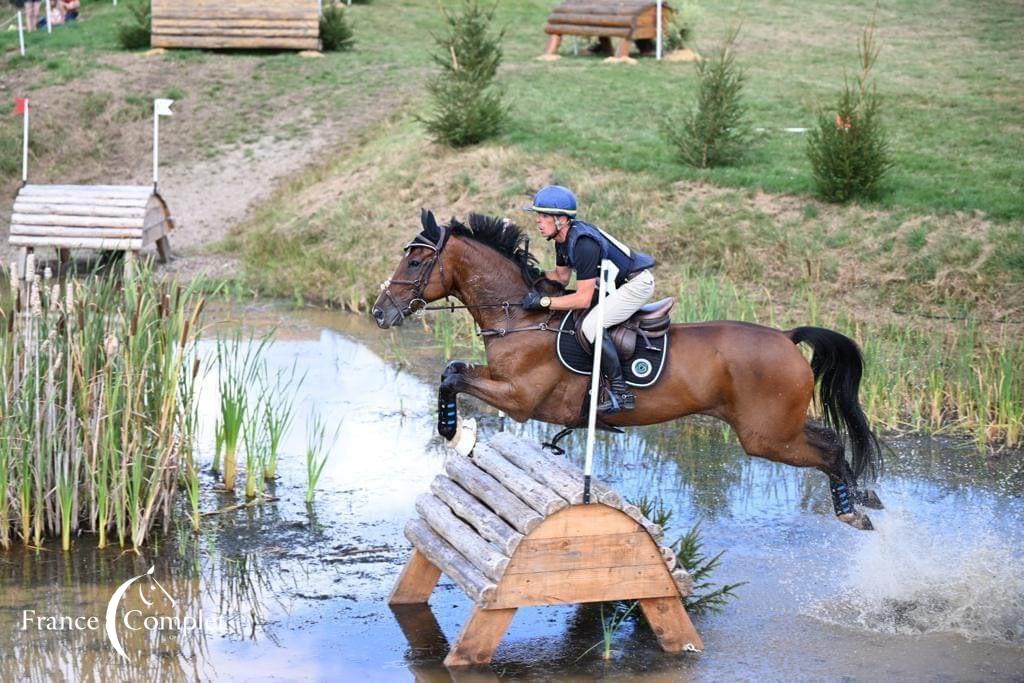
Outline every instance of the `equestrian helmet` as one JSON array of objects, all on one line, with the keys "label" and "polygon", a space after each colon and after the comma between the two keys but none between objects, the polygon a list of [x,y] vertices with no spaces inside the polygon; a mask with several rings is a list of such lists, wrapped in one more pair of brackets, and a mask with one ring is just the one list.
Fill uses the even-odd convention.
[{"label": "equestrian helmet", "polygon": [[532,206],[526,210],[539,213],[575,217],[577,209],[577,200],[572,191],[562,186],[552,185],[543,188],[536,193]]}]

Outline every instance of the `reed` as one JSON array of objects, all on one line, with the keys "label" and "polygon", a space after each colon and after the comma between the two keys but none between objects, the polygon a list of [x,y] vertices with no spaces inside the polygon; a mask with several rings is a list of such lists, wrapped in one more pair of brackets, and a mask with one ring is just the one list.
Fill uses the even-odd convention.
[{"label": "reed", "polygon": [[262,465],[262,475],[265,481],[271,481],[276,478],[279,453],[282,442],[292,424],[294,416],[294,405],[291,399],[304,382],[306,374],[297,375],[297,367],[294,363],[290,371],[280,371],[275,376],[272,384],[269,379],[265,367],[263,377],[264,393],[268,400],[263,401],[262,420],[262,428],[266,436],[265,451],[266,456]]},{"label": "reed", "polygon": [[237,451],[249,408],[249,387],[255,384],[261,367],[260,358],[271,337],[267,336],[258,341],[250,337],[244,340],[240,331],[236,331],[230,338],[217,338],[215,357],[217,370],[220,405],[218,428],[219,434],[218,438],[223,449],[223,487],[229,492],[234,490],[237,471]]},{"label": "reed", "polygon": [[334,432],[329,446],[327,442],[326,425],[318,414],[314,413],[307,424],[307,446],[306,450],[307,478],[307,486],[305,498],[305,503],[312,503],[315,497],[315,490],[320,477],[340,432],[340,423]]},{"label": "reed", "polygon": [[266,430],[266,424],[263,420],[263,410],[271,398],[265,394],[258,397],[252,410],[247,413],[244,420],[243,441],[246,458],[246,474],[245,495],[250,500],[262,494],[265,480],[263,474],[267,458],[268,436]]},{"label": "reed", "polygon": [[137,266],[130,280],[90,276],[80,281],[56,282],[48,271],[38,278],[33,258],[29,258],[24,278],[12,277],[12,287],[0,296],[0,493],[0,547],[8,548],[15,537],[28,545],[41,546],[46,538],[60,538],[62,549],[70,549],[73,537],[85,531],[96,533],[101,548],[113,532],[121,545],[141,546],[156,523],[168,525],[177,483],[182,445],[193,438],[192,395],[180,389],[182,377],[194,372],[193,353],[203,301],[192,289],[156,281],[147,265]]}]

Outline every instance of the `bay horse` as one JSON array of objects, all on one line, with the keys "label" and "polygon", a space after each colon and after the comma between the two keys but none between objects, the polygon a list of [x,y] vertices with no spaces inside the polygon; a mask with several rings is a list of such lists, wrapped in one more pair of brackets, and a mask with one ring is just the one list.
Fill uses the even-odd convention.
[{"label": "bay horse", "polygon": [[[669,329],[668,367],[654,386],[636,391],[636,409],[602,417],[608,427],[651,425],[693,414],[709,415],[730,424],[747,454],[799,467],[814,467],[828,475],[836,516],[857,529],[872,529],[870,518],[853,504],[882,508],[874,492],[857,490],[858,478],[881,471],[881,451],[857,399],[863,364],[859,348],[849,337],[818,326],[781,330],[739,321],[674,324]],[[465,392],[503,411],[519,422],[532,419],[565,426],[585,425],[583,406],[591,378],[569,372],[558,360],[554,349],[561,312],[523,310],[517,305],[530,288],[554,296],[565,292],[561,284],[547,279],[522,243],[522,231],[508,220],[470,214],[467,226],[454,219],[440,226],[431,211],[421,211],[422,231],[406,246],[404,256],[373,306],[372,315],[381,329],[400,326],[408,315],[443,297],[454,296],[468,309],[484,337],[487,365],[472,365],[454,360],[443,372],[439,393],[440,404],[455,409],[455,396]],[[818,384],[822,421],[809,419],[808,410]],[[449,440],[454,434],[455,424],[439,418],[439,431]],[[806,342],[814,350],[810,363],[796,346]],[[846,459],[844,442],[849,441],[850,459]]]}]

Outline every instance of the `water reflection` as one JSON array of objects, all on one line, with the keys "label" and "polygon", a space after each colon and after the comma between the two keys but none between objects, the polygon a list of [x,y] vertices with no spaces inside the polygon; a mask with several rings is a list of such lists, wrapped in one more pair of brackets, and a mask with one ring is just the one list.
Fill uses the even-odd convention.
[{"label": "water reflection", "polygon": [[[228,678],[451,680],[440,663],[468,615],[469,602],[450,581],[442,580],[427,609],[394,615],[385,600],[409,552],[401,527],[413,513],[413,502],[441,469],[443,450],[434,432],[435,383],[443,363],[431,341],[405,329],[401,355],[416,374],[398,371],[355,339],[381,340],[377,331],[349,317],[289,316],[268,356],[272,371],[296,364],[309,375],[296,398],[297,425],[312,411],[343,427],[312,505],[303,504],[305,434],[296,428],[283,443],[279,480],[269,489],[279,502],[204,517],[202,535],[174,529],[144,556],[96,550],[79,538],[75,553],[14,551],[0,556],[0,680],[70,678],[204,680]],[[878,533],[859,534],[834,520],[824,475],[746,457],[723,427],[708,419],[599,437],[594,472],[630,499],[658,497],[673,514],[667,537],[672,541],[700,520],[708,553],[726,552],[716,582],[749,582],[724,612],[695,620],[709,648],[701,657],[665,657],[644,625],[622,627],[609,662],[587,649],[601,638],[600,616],[591,607],[520,609],[497,653],[492,672],[459,673],[457,680],[488,679],[496,674],[563,680],[601,676],[663,680],[733,680],[739,678],[963,678],[1014,679],[1024,654],[1024,568],[1024,479],[1019,458],[993,462],[946,442],[922,439],[899,442],[878,492],[889,509],[874,516]],[[128,664],[115,654],[103,631],[75,633],[18,630],[23,609],[101,618],[117,585],[150,569],[185,614],[203,615],[206,628],[185,633],[124,633]],[[218,397],[209,377],[200,394],[202,457],[209,459]],[[463,414],[477,414],[484,435],[500,429],[501,416],[471,400],[463,400]],[[239,501],[214,492],[210,477],[203,486],[203,510],[224,509]],[[550,440],[555,427],[508,422],[508,429],[535,440]],[[563,442],[569,458],[582,465],[584,434],[578,431]],[[282,322],[278,313],[259,311],[272,324]]]}]

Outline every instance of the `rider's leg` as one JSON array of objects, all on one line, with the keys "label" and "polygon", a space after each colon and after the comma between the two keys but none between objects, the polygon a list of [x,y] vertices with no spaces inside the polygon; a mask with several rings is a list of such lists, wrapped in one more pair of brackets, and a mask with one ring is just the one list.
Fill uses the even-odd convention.
[{"label": "rider's leg", "polygon": [[[626,320],[650,299],[654,291],[654,279],[649,271],[644,271],[608,295],[604,300],[604,328],[609,328]],[[632,409],[635,404],[635,397],[630,393],[623,376],[621,363],[610,336],[605,331],[602,346],[601,370],[608,379],[612,396],[598,407],[599,412],[610,413]],[[592,309],[584,319],[580,329],[592,344],[597,334],[597,309]]]}]

